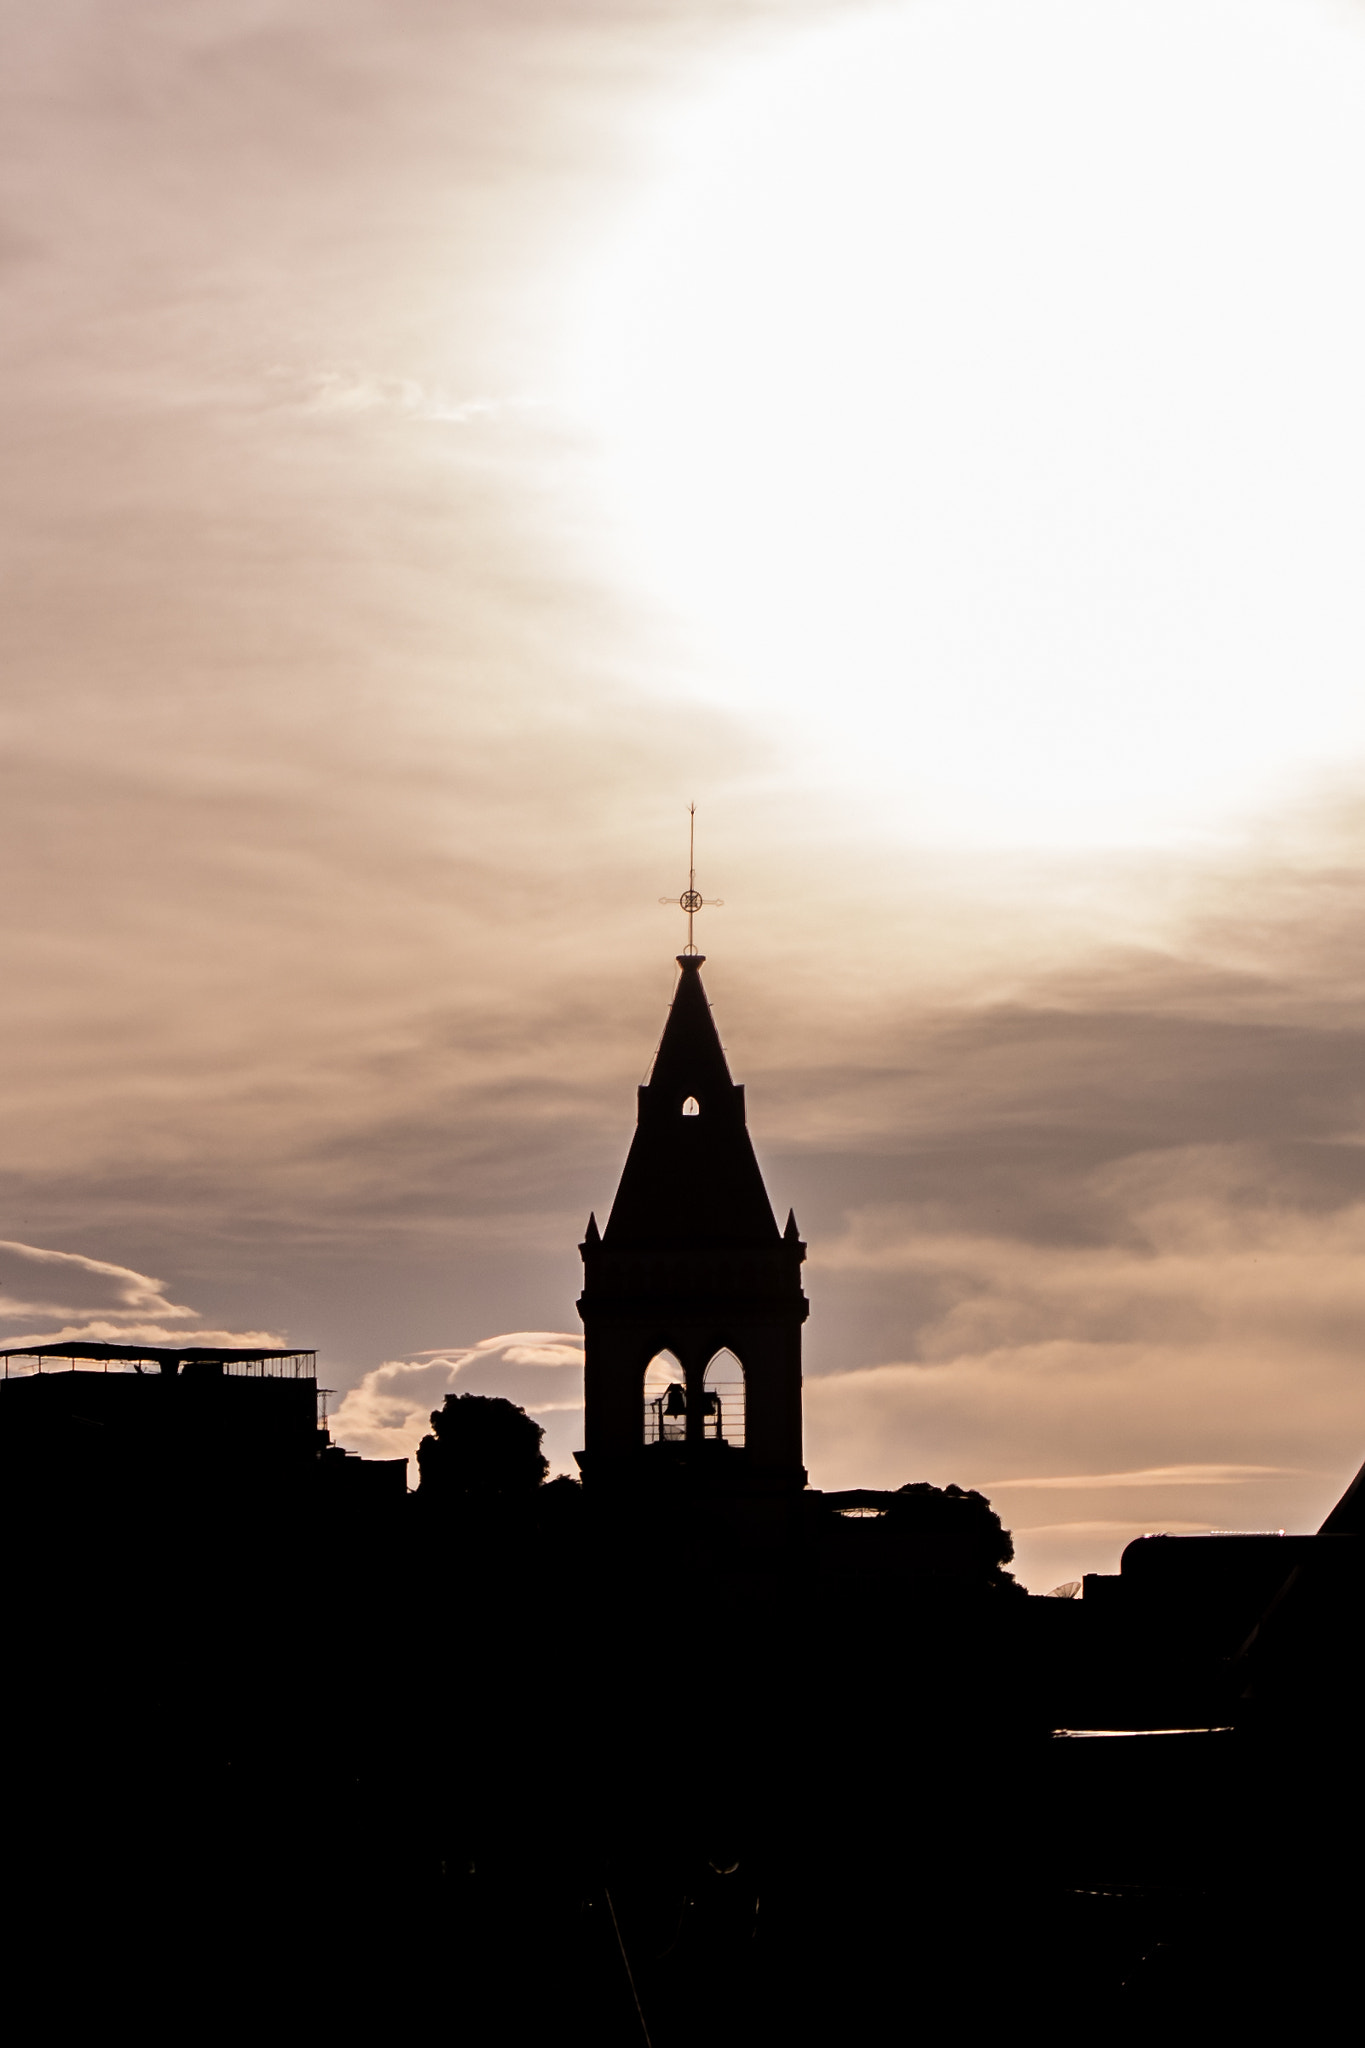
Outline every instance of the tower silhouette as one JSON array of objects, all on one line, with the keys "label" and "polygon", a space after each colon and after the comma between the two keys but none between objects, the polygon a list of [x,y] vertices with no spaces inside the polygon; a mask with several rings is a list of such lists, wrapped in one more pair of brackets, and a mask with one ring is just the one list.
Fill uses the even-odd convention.
[{"label": "tower silhouette", "polygon": [[585,1326],[585,1448],[578,1458],[586,1485],[595,1493],[660,1487],[771,1495],[802,1489],[801,1328],[809,1310],[799,1276],[805,1253],[793,1214],[779,1233],[746,1126],[744,1092],[731,1078],[701,979],[702,954],[678,955],[681,974],[649,1080],[638,1092],[637,1126],[604,1233],[591,1216],[582,1250],[586,1282],[577,1307]]}]

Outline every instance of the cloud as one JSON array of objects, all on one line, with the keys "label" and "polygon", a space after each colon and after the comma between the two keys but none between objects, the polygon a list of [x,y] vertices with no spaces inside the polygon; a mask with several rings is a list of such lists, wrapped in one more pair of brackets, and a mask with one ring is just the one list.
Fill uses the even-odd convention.
[{"label": "cloud", "polygon": [[1068,1198],[1076,1222],[1088,1221],[1090,1243],[952,1233],[888,1204],[853,1212],[841,1237],[817,1248],[821,1267],[832,1272],[894,1272],[929,1279],[942,1306],[920,1332],[920,1354],[928,1358],[1030,1340],[1139,1341],[1153,1334],[1198,1339],[1215,1327],[1246,1330],[1262,1339],[1273,1328],[1301,1336],[1306,1303],[1323,1328],[1340,1333],[1365,1310],[1365,1200],[1313,1213],[1277,1175],[1274,1157],[1253,1145],[1156,1148],[1074,1177]]},{"label": "cloud", "polygon": [[533,409],[538,401],[529,398],[476,395],[459,399],[443,387],[427,385],[415,378],[380,374],[352,368],[327,367],[299,376],[281,369],[272,373],[279,379],[289,378],[300,386],[297,402],[304,411],[320,414],[355,415],[382,411],[413,419],[461,426],[480,420],[494,421]]},{"label": "cloud", "polygon": [[164,1282],[128,1268],[80,1254],[53,1250],[13,1241],[0,1241],[0,1318],[7,1320],[70,1314],[76,1308],[98,1308],[117,1317],[145,1317],[151,1314],[163,1320],[195,1320],[195,1311],[166,1298]]},{"label": "cloud", "polygon": [[[510,1400],[536,1418],[554,1418],[546,1427],[546,1451],[553,1471],[574,1471],[571,1453],[575,1437],[580,1442],[582,1337],[560,1332],[519,1332],[490,1337],[468,1346],[442,1348],[404,1360],[389,1360],[367,1373],[345,1395],[330,1420],[333,1440],[369,1458],[414,1458],[419,1440],[430,1431],[430,1414],[450,1392],[496,1395]],[[576,1398],[566,1398],[565,1376]]]},{"label": "cloud", "polygon": [[1252,1478],[1275,1476],[1291,1472],[1293,1468],[1266,1466],[1188,1465],[1127,1472],[1049,1477],[1031,1477],[982,1481],[983,1488],[996,1491],[1005,1489],[1080,1490],[1103,1488],[1142,1486],[1236,1485]]},{"label": "cloud", "polygon": [[0,1241],[0,1324],[17,1322],[31,1327],[3,1334],[0,1349],[17,1350],[25,1346],[70,1341],[168,1343],[200,1342],[281,1347],[282,1339],[268,1331],[235,1332],[201,1328],[199,1311],[168,1299],[164,1282],[129,1268],[79,1254],[38,1247],[15,1241]]},{"label": "cloud", "polygon": [[[808,1239],[807,1460],[819,1485],[994,1480],[1020,1512],[1076,1513],[1025,1540],[1071,1549],[1047,1583],[1115,1560],[1123,1530],[1225,1522],[1232,1503],[1261,1525],[1314,1526],[1365,1447],[1365,1386],[1354,1350],[1365,1304],[1365,806],[1356,769],[1231,844],[1128,857],[947,856],[915,843],[913,806],[882,818],[811,791],[785,760],[791,720],[757,723],[697,702],[698,652],[617,576],[582,451],[520,393],[555,391],[565,284],[655,138],[646,95],[677,89],[681,23],[735,21],[744,7],[334,8],[283,0],[238,19],[155,0],[135,12],[14,9],[3,31],[14,87],[6,197],[44,259],[16,269],[9,313],[20,340],[0,402],[14,453],[0,476],[18,568],[4,619],[0,824],[8,1017],[1,1186],[16,1262],[0,1288],[11,1336],[210,1337],[154,1270],[184,1272],[220,1322],[280,1326],[321,1352],[351,1447],[407,1455],[446,1389],[505,1392],[537,1413],[561,1470],[581,1442],[572,1318],[582,1222],[609,1202],[671,983],[676,932],[655,899],[680,885],[687,799],[700,797],[702,882],[727,902],[708,933],[708,980],[780,1217],[793,1200]],[[437,1334],[514,1333],[432,1352]],[[94,1242],[109,1262],[37,1249]]]},{"label": "cloud", "polygon": [[807,1461],[818,1484],[897,1483],[910,1475],[977,1485],[1027,1522],[1029,1495],[1074,1496],[1083,1515],[1017,1529],[1026,1576],[1036,1551],[1039,1572],[1114,1567],[1123,1533],[1225,1526],[1233,1488],[1242,1527],[1316,1528],[1365,1455],[1365,1400],[1356,1337],[1365,1308],[1365,1207],[1352,1190],[1336,1202],[1268,1147],[1155,1148],[1072,1176],[1064,1210],[1055,1183],[1046,1195],[1044,1240],[943,1228],[941,1210],[885,1203],[850,1213],[843,1233],[813,1249],[812,1264],[832,1273],[898,1277],[898,1299],[914,1304],[912,1356],[806,1378]]}]

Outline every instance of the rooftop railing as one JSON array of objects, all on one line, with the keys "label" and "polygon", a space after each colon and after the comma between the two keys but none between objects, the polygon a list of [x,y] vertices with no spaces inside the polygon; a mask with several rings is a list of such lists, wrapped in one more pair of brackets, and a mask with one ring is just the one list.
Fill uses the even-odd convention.
[{"label": "rooftop railing", "polygon": [[96,1368],[106,1371],[175,1375],[185,1367],[210,1366],[229,1376],[316,1380],[316,1351],[306,1350],[245,1349],[203,1346],[173,1347],[105,1344],[74,1341],[66,1344],[27,1347],[0,1353],[5,1378],[26,1377],[47,1372]]}]

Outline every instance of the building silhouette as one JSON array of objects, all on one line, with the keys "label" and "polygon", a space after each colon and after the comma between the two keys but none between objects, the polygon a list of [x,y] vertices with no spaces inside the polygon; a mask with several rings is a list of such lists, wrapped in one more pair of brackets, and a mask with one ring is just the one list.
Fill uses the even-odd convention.
[{"label": "building silhouette", "polygon": [[793,1496],[802,1490],[801,1335],[808,1308],[799,1273],[806,1253],[793,1214],[779,1232],[746,1125],[744,1090],[731,1077],[701,978],[702,954],[679,954],[680,978],[649,1079],[638,1091],[637,1125],[605,1231],[591,1217],[583,1244],[584,1288],[577,1306],[585,1328],[585,1448],[578,1458],[585,1484],[596,1497],[672,1488],[749,1497]]},{"label": "building silhouette", "polygon": [[407,1460],[364,1460],[331,1443],[313,1350],[151,1345],[59,1340],[0,1353],[0,1494],[31,1512],[39,1497],[70,1526],[95,1517],[157,1511],[173,1503],[180,1519],[311,1512],[320,1506],[342,1514],[399,1513],[406,1494]]}]

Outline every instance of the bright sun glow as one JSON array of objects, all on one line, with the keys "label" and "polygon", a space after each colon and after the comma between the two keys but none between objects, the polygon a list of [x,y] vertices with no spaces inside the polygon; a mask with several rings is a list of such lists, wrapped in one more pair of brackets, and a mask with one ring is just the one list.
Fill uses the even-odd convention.
[{"label": "bright sun glow", "polygon": [[741,708],[786,714],[782,729],[812,773],[858,789],[917,837],[1041,843],[1144,841],[1217,831],[1321,769],[1365,760],[1365,28],[1358,11],[1316,0],[925,0],[845,21],[749,63],[678,120],[660,173],[594,282],[578,338],[576,391],[603,449],[610,504],[630,571],[686,623],[703,689]]}]

